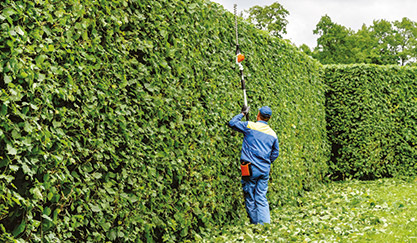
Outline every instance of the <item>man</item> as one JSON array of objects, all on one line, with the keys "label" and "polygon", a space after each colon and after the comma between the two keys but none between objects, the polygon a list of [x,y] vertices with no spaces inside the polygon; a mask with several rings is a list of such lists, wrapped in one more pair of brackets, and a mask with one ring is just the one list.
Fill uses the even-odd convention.
[{"label": "man", "polygon": [[245,198],[245,207],[252,224],[259,224],[270,223],[270,216],[269,205],[266,196],[268,185],[269,176],[271,164],[279,156],[279,143],[275,132],[269,127],[268,122],[272,114],[272,110],[267,106],[260,107],[257,117],[257,123],[249,121],[243,122],[241,120],[249,111],[249,107],[243,106],[242,113],[237,115],[229,122],[229,126],[235,130],[244,134],[240,159],[242,164],[249,164],[251,171],[251,175],[242,177],[242,186]]}]

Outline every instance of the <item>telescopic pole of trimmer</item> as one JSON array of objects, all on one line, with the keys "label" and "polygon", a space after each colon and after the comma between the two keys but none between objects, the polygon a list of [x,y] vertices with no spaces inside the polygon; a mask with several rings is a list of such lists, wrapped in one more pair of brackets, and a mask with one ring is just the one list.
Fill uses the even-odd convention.
[{"label": "telescopic pole of trimmer", "polygon": [[[244,106],[246,107],[248,106],[245,83],[243,71],[243,66],[240,62],[244,60],[244,55],[241,54],[239,46],[238,37],[238,33],[237,14],[237,4],[234,4],[235,23],[236,43],[236,62],[238,65],[240,70],[241,78],[241,85],[243,93],[244,101]],[[249,115],[247,112],[246,116],[246,120],[249,121]]]}]

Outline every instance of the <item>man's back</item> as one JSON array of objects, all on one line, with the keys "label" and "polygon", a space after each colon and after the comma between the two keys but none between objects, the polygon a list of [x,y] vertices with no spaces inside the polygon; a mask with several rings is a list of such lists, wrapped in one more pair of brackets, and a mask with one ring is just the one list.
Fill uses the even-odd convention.
[{"label": "man's back", "polygon": [[269,173],[270,168],[270,164],[278,157],[279,151],[278,139],[275,132],[270,128],[266,121],[260,121],[254,122],[248,121],[244,122],[240,121],[243,117],[243,115],[239,114],[232,119],[228,124],[235,130],[243,133],[244,137],[242,145],[241,156],[241,160],[244,161],[250,162],[264,173]]}]

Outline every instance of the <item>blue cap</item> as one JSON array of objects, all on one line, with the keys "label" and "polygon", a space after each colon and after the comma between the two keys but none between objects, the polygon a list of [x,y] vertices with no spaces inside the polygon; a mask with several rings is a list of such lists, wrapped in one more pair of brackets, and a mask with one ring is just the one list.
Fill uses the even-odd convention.
[{"label": "blue cap", "polygon": [[262,116],[266,118],[270,118],[272,114],[272,110],[267,106],[264,106],[260,108],[259,111]]}]

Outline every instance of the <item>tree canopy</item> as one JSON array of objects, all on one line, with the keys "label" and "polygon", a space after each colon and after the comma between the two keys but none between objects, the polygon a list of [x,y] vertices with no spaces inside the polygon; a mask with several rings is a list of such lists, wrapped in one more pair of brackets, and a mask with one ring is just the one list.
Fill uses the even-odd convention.
[{"label": "tree canopy", "polygon": [[244,12],[249,14],[248,20],[253,23],[256,27],[260,29],[269,31],[272,35],[277,37],[282,38],[282,34],[287,34],[286,27],[289,22],[285,18],[289,15],[289,11],[285,9],[282,5],[276,2],[271,5],[263,7],[257,5]]},{"label": "tree canopy", "polygon": [[324,64],[348,64],[357,63],[378,64],[385,65],[389,64],[408,65],[416,65],[417,51],[417,23],[405,17],[400,21],[374,20],[372,25],[368,27],[364,24],[361,29],[355,31],[332,21],[328,15],[324,15],[319,21],[313,33],[320,36],[317,40],[317,45],[312,51],[304,44],[300,49],[317,59]]}]

